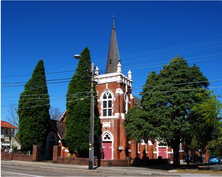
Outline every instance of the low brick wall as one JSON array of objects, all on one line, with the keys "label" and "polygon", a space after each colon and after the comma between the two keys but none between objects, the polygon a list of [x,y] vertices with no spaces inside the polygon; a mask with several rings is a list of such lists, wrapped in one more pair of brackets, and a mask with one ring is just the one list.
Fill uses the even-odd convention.
[{"label": "low brick wall", "polygon": [[7,153],[2,153],[1,156],[1,160],[13,160],[28,161],[32,161],[32,155],[25,154],[21,154]]},{"label": "low brick wall", "polygon": [[33,148],[33,155],[23,154],[21,154],[9,153],[1,150],[1,160],[12,160],[27,161],[38,161],[38,149],[41,147],[38,145],[34,145]]},{"label": "low brick wall", "polygon": [[[94,159],[94,165],[96,166],[100,165],[98,166],[128,166],[132,165],[130,163],[130,159],[128,160],[110,160],[102,159],[99,161],[98,159]],[[82,158],[66,157],[58,157],[57,163],[65,164],[82,165],[89,165],[89,159],[87,158]]]},{"label": "low brick wall", "polygon": [[89,163],[89,159],[87,158],[81,158],[67,157],[58,157],[57,163],[67,164],[80,165],[88,165]]},{"label": "low brick wall", "polygon": [[7,153],[1,152],[1,160],[11,160],[9,156],[11,154]]},{"label": "low brick wall", "polygon": [[[101,164],[98,166],[130,166],[131,164],[130,159],[120,160],[111,160],[101,159],[99,163]],[[96,159],[95,160],[95,164],[98,165],[98,161],[100,160]]]}]

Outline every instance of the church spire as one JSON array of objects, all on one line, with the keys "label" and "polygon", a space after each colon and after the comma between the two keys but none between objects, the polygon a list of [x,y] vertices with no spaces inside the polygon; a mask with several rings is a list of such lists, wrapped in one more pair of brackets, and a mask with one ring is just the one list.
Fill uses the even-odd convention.
[{"label": "church spire", "polygon": [[112,73],[117,72],[117,66],[119,62],[120,64],[120,58],[118,46],[116,34],[116,32],[114,20],[114,15],[113,17],[113,22],[111,36],[109,50],[108,56],[107,60],[106,73]]}]

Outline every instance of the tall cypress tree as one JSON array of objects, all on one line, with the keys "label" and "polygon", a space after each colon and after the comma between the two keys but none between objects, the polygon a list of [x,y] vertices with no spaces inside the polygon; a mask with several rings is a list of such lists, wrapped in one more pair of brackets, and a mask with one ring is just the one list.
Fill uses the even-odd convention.
[{"label": "tall cypress tree", "polygon": [[[81,56],[82,57],[79,61],[78,66],[75,73],[72,78],[69,84],[67,93],[66,98],[67,101],[66,106],[67,110],[66,125],[66,137],[65,137],[70,153],[78,152],[80,156],[87,157],[88,155],[89,144],[90,122],[90,91],[91,89],[90,84],[90,80],[91,74],[89,68],[91,64],[90,56],[90,52],[87,47],[82,51]],[[99,135],[100,126],[100,122],[98,118],[98,113],[96,97],[96,92],[94,92],[94,106],[95,110],[94,121],[94,130],[95,140],[98,139]]]},{"label": "tall cypress tree", "polygon": [[49,101],[49,97],[46,80],[43,60],[40,60],[36,66],[33,72],[31,79],[26,83],[24,91],[20,95],[18,111],[19,119],[19,140],[23,148],[27,150],[32,150],[32,145],[39,145],[43,147],[46,145],[46,139],[50,122],[49,107],[50,109]]}]

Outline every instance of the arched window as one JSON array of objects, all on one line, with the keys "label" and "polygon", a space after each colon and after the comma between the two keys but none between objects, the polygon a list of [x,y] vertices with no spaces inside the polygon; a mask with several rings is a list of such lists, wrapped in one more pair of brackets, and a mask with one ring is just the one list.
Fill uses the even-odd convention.
[{"label": "arched window", "polygon": [[107,92],[105,94],[104,92],[102,106],[103,112],[103,116],[112,116],[112,101],[113,99],[111,93]]}]

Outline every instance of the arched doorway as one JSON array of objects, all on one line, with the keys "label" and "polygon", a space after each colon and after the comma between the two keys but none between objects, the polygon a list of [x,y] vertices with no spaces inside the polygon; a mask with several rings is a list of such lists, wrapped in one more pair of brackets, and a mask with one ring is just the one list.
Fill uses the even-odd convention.
[{"label": "arched doorway", "polygon": [[103,159],[113,159],[113,149],[114,151],[113,145],[113,141],[114,141],[112,133],[109,131],[105,131],[104,133],[103,131],[102,138],[102,155]]},{"label": "arched doorway", "polygon": [[46,151],[47,159],[52,159],[53,155],[53,146],[58,144],[57,136],[55,132],[51,132],[48,134],[47,141],[47,147],[46,145],[47,149],[47,153]]}]

